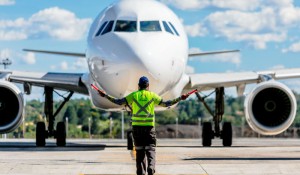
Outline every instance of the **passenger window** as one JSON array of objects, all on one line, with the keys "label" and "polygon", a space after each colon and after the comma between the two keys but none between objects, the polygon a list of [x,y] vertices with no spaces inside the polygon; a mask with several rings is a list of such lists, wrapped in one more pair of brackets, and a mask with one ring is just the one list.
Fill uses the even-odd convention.
[{"label": "passenger window", "polygon": [[116,26],[114,31],[119,32],[136,32],[137,30],[137,23],[138,22],[134,21],[119,20],[116,22]]},{"label": "passenger window", "polygon": [[103,30],[107,23],[107,22],[108,21],[104,22],[96,34],[96,36],[99,36],[102,30]]},{"label": "passenger window", "polygon": [[140,24],[140,30],[144,32],[159,31],[161,31],[161,29],[159,21],[141,21]]},{"label": "passenger window", "polygon": [[102,33],[100,34],[103,35],[110,32],[111,31],[113,27],[114,21],[110,21],[106,26]]},{"label": "passenger window", "polygon": [[171,33],[173,36],[174,34],[171,29],[165,21],[163,21],[163,25],[165,29],[165,31]]},{"label": "passenger window", "polygon": [[173,23],[169,22],[170,25],[176,34],[178,37],[179,35],[179,34],[175,28],[172,24]]}]

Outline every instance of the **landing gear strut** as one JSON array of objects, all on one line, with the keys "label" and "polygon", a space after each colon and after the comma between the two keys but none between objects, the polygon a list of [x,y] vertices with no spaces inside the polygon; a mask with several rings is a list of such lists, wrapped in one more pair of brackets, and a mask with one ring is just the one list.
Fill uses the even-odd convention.
[{"label": "landing gear strut", "polygon": [[69,99],[71,98],[74,92],[70,92],[68,96],[66,98],[62,96],[64,100],[56,111],[57,112],[53,113],[53,95],[54,89],[51,87],[45,87],[45,99],[44,112],[47,120],[48,126],[48,128],[46,128],[46,124],[43,122],[38,122],[36,128],[36,146],[41,146],[41,147],[45,146],[47,138],[52,137],[56,138],[56,142],[57,146],[65,146],[66,144],[66,130],[65,123],[63,122],[58,122],[56,128],[56,130],[54,130],[54,126],[55,118]]},{"label": "landing gear strut", "polygon": [[231,146],[232,144],[232,127],[230,122],[224,122],[222,129],[223,129],[221,132],[220,125],[221,121],[224,114],[224,87],[220,87],[215,89],[216,96],[215,99],[215,109],[214,113],[211,109],[207,104],[204,99],[204,97],[203,99],[197,91],[196,95],[199,101],[202,102],[210,114],[213,116],[214,129],[213,131],[212,123],[210,122],[205,122],[203,123],[202,132],[202,142],[203,146],[211,146],[211,142],[214,137],[219,137],[224,140],[223,141],[223,146]]}]

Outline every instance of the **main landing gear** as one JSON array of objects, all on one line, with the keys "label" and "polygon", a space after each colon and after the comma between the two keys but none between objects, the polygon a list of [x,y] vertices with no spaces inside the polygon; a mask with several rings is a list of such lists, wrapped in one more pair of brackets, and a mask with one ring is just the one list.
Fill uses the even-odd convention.
[{"label": "main landing gear", "polygon": [[63,122],[58,122],[56,126],[56,130],[54,130],[54,126],[55,118],[57,115],[61,110],[65,104],[72,96],[74,92],[70,92],[66,98],[62,96],[64,100],[60,105],[56,111],[57,112],[53,113],[53,95],[54,89],[51,87],[45,87],[45,100],[44,111],[47,121],[48,124],[47,128],[45,122],[38,122],[36,126],[36,146],[42,147],[45,146],[47,138],[52,137],[56,138],[56,142],[57,146],[65,146],[66,144],[66,130],[65,123]]},{"label": "main landing gear", "polygon": [[232,126],[230,122],[224,122],[223,125],[222,130],[221,132],[220,125],[224,112],[224,87],[220,87],[215,89],[216,94],[215,101],[215,109],[214,113],[211,109],[207,104],[204,99],[204,97],[203,99],[197,91],[196,95],[199,101],[202,102],[210,114],[213,116],[214,130],[211,122],[204,122],[202,128],[202,145],[206,147],[207,147],[211,146],[212,140],[215,137],[220,137],[223,141],[223,146],[231,147],[232,143]]}]

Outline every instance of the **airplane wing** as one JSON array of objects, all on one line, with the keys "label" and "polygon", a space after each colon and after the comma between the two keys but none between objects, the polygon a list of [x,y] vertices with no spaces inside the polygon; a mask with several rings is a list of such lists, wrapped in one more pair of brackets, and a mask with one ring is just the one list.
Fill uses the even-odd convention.
[{"label": "airplane wing", "polygon": [[269,79],[280,80],[285,79],[296,78],[300,78],[300,68],[295,68],[297,69],[292,69],[272,70],[268,71],[250,72],[225,73],[214,73],[194,74],[190,74],[189,76],[190,80],[189,84],[185,87],[185,90],[189,90],[197,88],[198,90],[202,91],[214,89],[220,87],[233,87],[244,88],[246,84],[258,83],[264,80]]},{"label": "airplane wing", "polygon": [[[53,51],[43,50],[27,49],[23,49],[23,51],[30,52],[41,53],[46,54],[50,54],[66,56],[79,57],[86,57],[86,54],[84,53],[77,53],[69,52]],[[225,50],[223,51],[219,51],[205,52],[191,53],[190,52],[188,56],[191,57],[203,56],[210,55],[220,54],[231,53],[238,52],[241,50]]]},{"label": "airplane wing", "polygon": [[76,73],[55,73],[51,72],[43,73],[32,72],[10,71],[0,71],[0,79],[6,79],[7,81],[24,84],[25,83],[29,83],[29,85],[31,85],[41,87],[52,87],[55,89],[67,91],[71,91],[79,93],[88,95],[88,91],[86,87],[83,83],[81,79],[84,74]]},{"label": "airplane wing", "polygon": [[40,53],[49,54],[60,55],[67,56],[80,57],[84,57],[87,55],[84,53],[79,53],[67,52],[53,51],[39,50],[27,49],[23,49],[23,51],[30,52]]},{"label": "airplane wing", "polygon": [[187,56],[192,57],[202,56],[209,55],[222,54],[227,53],[238,52],[241,50],[227,50],[223,51],[219,51],[205,52],[193,53],[189,53],[189,55]]}]

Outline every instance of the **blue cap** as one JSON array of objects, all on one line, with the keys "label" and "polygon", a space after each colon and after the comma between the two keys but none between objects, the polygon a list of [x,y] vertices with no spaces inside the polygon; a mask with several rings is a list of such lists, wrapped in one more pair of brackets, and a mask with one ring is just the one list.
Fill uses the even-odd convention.
[{"label": "blue cap", "polygon": [[139,79],[139,85],[145,85],[149,84],[149,81],[147,77],[143,76]]}]

